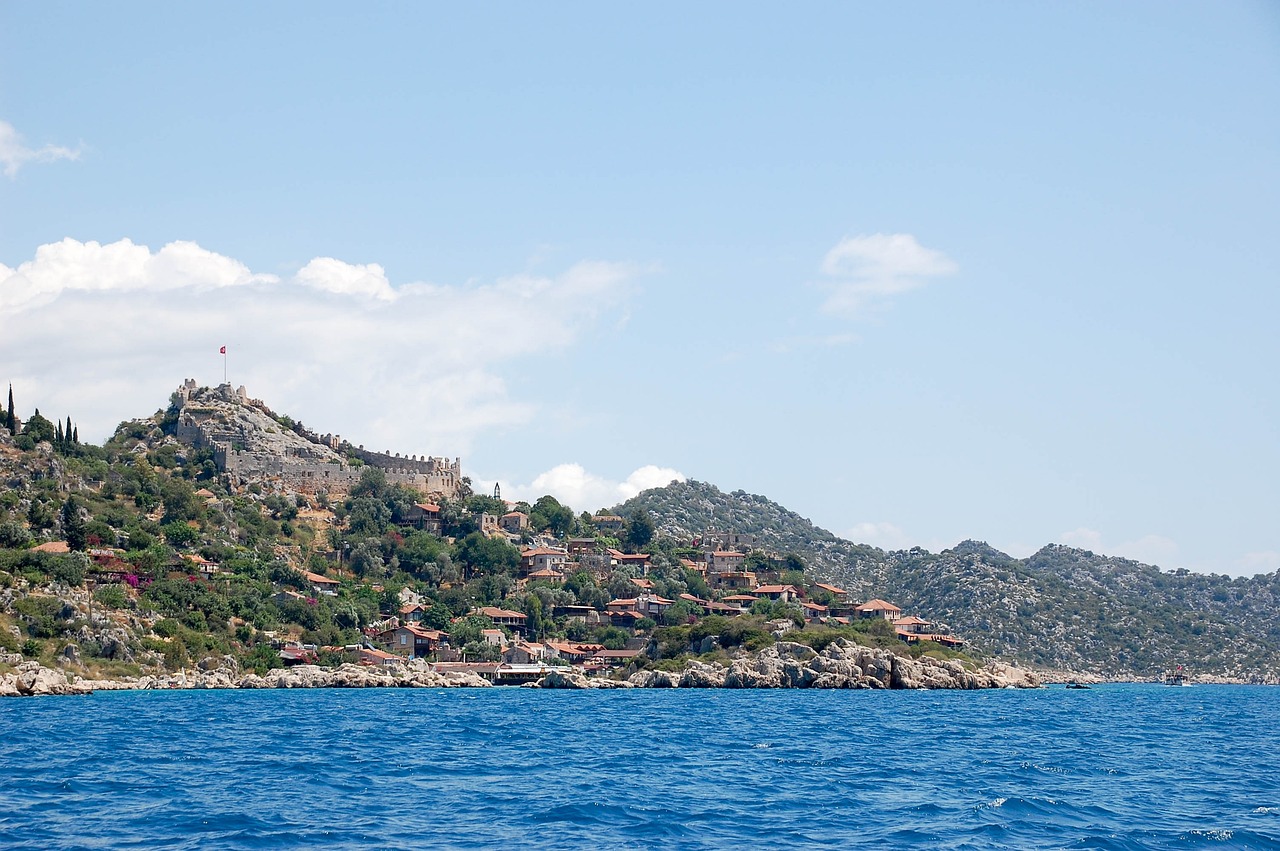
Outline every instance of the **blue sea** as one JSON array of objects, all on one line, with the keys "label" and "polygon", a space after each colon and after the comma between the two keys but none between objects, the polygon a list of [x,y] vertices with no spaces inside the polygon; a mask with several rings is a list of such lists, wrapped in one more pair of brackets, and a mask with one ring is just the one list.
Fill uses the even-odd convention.
[{"label": "blue sea", "polygon": [[891,692],[746,691],[314,690],[99,693],[89,697],[0,700],[0,847],[24,849],[551,848],[1280,848],[1280,690],[1265,687],[1112,685],[1077,691]]}]

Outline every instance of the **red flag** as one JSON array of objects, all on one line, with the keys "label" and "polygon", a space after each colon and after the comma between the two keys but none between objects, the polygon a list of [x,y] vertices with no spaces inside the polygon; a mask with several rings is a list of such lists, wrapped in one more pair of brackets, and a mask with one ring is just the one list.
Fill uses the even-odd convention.
[{"label": "red flag", "polygon": [[220,354],[225,355],[226,353],[226,347],[225,345],[220,348]]}]

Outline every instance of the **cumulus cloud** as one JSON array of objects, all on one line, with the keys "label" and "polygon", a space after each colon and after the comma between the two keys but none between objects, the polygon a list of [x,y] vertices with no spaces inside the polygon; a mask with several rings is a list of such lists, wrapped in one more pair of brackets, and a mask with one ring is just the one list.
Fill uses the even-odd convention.
[{"label": "cumulus cloud", "polygon": [[824,312],[847,317],[857,316],[871,309],[884,307],[892,297],[924,285],[929,279],[954,274],[959,267],[942,252],[922,247],[911,234],[872,234],[844,238],[825,255],[821,268],[829,294],[822,308]]},{"label": "cumulus cloud", "polygon": [[531,501],[549,493],[562,503],[571,506],[576,512],[597,510],[626,500],[648,489],[667,485],[674,481],[684,481],[687,476],[676,470],[648,464],[634,471],[623,481],[617,481],[589,472],[579,463],[563,463],[538,475],[527,485],[500,482],[503,495],[509,498]]},{"label": "cumulus cloud", "polygon": [[30,148],[25,145],[21,136],[11,124],[0,120],[0,164],[6,177],[11,179],[15,178],[20,168],[27,163],[43,163],[61,160],[77,160],[82,155],[79,147],[75,149],[49,144],[39,148]]},{"label": "cumulus cloud", "polygon": [[147,414],[166,403],[170,392],[187,376],[207,385],[222,382],[224,362],[217,349],[226,344],[228,378],[279,410],[373,448],[434,455],[466,454],[473,437],[482,430],[522,424],[534,416],[535,404],[513,397],[502,376],[505,364],[575,344],[604,313],[622,305],[638,268],[626,263],[582,262],[551,276],[517,275],[488,282],[451,286],[416,282],[393,286],[380,266],[319,257],[286,277],[254,272],[241,262],[187,242],[173,242],[157,250],[125,240],[104,245],[67,239],[38,248],[33,259],[11,268],[0,265],[0,356],[21,405],[38,405],[53,416],[73,415],[86,438],[101,439],[121,420]]},{"label": "cumulus cloud", "polygon": [[1176,567],[1175,563],[1179,556],[1179,548],[1175,541],[1163,536],[1151,534],[1129,541],[1113,542],[1105,541],[1100,531],[1084,527],[1062,533],[1059,537],[1060,542],[1076,548],[1088,550],[1100,554],[1117,556],[1168,569]]}]

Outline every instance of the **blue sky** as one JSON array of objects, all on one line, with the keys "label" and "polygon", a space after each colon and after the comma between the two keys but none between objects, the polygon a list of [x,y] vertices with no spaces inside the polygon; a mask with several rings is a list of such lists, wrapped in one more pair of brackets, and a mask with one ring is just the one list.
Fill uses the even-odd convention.
[{"label": "blue sky", "polygon": [[746,4],[491,6],[300,4],[3,4],[0,19],[0,380],[13,380],[20,413],[70,414],[99,440],[119,421],[160,408],[183,377],[218,383],[226,344],[230,380],[310,425],[383,450],[460,456],[476,483],[526,497],[549,491],[589,511],[677,474],[768,496],[840,534],[881,546],[942,548],[973,536],[1020,556],[1057,541],[1162,565],[1241,575],[1280,570],[1280,421],[1275,324],[1280,312],[1280,13],[1272,3],[1022,4],[809,4],[799,8]]}]

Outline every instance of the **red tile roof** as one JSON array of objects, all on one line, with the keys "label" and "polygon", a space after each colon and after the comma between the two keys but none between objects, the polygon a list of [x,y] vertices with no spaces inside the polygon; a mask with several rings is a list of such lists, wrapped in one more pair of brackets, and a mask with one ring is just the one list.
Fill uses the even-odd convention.
[{"label": "red tile roof", "polygon": [[878,598],[876,598],[865,603],[857,607],[857,611],[896,611],[901,612],[900,608],[893,604]]}]

